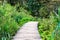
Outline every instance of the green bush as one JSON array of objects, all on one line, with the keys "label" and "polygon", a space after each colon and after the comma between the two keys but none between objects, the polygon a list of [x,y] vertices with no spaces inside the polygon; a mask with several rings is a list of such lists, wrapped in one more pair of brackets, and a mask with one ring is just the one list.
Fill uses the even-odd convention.
[{"label": "green bush", "polygon": [[13,18],[3,16],[3,17],[0,18],[1,19],[0,22],[1,20],[0,29],[0,40],[11,40],[11,37],[15,34],[19,27],[15,21],[16,20],[11,19]]},{"label": "green bush", "polygon": [[50,40],[51,39],[51,35],[55,28],[57,23],[57,20],[51,12],[50,18],[49,16],[48,20],[47,18],[39,19],[39,25],[38,29],[41,36],[42,40]]},{"label": "green bush", "polygon": [[39,15],[41,18],[45,17],[43,18],[48,18],[50,14],[50,12],[48,8],[46,7],[41,7],[39,11]]},{"label": "green bush", "polygon": [[58,23],[55,29],[52,33],[51,38],[51,40],[60,40],[60,17],[59,19],[60,15],[60,7],[58,7],[58,16],[56,16],[58,19]]},{"label": "green bush", "polygon": [[27,7],[31,12],[32,17],[33,16],[37,16],[37,18],[39,14],[38,11],[40,6],[38,5],[40,5],[38,1],[36,0],[28,0],[27,3]]},{"label": "green bush", "polygon": [[1,5],[0,8],[0,40],[11,40],[12,36],[15,35],[15,34],[19,27],[15,21],[15,20],[12,19],[14,18],[11,18],[12,7],[8,4],[4,5],[5,6]]},{"label": "green bush", "polygon": [[18,25],[22,26],[21,25],[29,21],[34,21],[36,19],[34,18],[30,15],[29,14],[31,13],[21,7],[20,10],[20,12],[16,12],[16,11],[11,15],[12,17],[18,24]]},{"label": "green bush", "polygon": [[18,27],[29,21],[35,20],[34,19],[34,18],[28,14],[26,13],[30,13],[25,10],[26,9],[20,8],[20,12],[17,12],[15,7],[12,6],[8,4],[4,4],[6,5],[1,5],[0,8],[0,40],[11,40],[17,31],[20,27]]}]

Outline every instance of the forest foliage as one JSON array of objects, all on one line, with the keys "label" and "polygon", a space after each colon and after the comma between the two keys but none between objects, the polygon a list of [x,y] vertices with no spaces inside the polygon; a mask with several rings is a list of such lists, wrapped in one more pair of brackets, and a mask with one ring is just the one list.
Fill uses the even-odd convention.
[{"label": "forest foliage", "polygon": [[[59,4],[60,2],[59,1],[45,0],[0,0],[0,40],[11,40],[16,33],[19,28],[25,23],[29,21],[38,21],[39,22],[38,29],[39,32],[41,36],[42,40],[52,40],[52,38],[51,38],[53,35],[52,34],[56,28],[57,23],[58,25],[58,20],[55,14],[55,13],[58,14],[58,9],[57,9],[60,5]],[[53,37],[53,38],[54,38],[55,37]]]}]

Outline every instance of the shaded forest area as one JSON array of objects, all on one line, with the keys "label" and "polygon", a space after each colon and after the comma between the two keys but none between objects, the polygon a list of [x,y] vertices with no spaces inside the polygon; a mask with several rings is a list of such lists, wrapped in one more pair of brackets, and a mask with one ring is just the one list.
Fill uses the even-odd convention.
[{"label": "shaded forest area", "polygon": [[[47,17],[50,14],[50,11],[53,11],[57,13],[57,9],[59,7],[59,4],[60,4],[59,0],[58,1],[56,1],[55,0],[53,1],[53,0],[5,0],[5,2],[6,2],[12,5],[12,6],[18,6],[16,8],[19,11],[19,9],[21,6],[24,7],[24,9],[26,9],[27,11],[31,11],[31,14],[32,16],[36,16],[36,17],[43,17],[44,16],[44,17]],[[4,1],[1,0],[4,3]],[[43,11],[45,11],[44,13]],[[42,13],[44,14],[42,15]],[[43,10],[43,11],[42,10]],[[46,12],[46,13],[45,12]]]},{"label": "shaded forest area", "polygon": [[[57,31],[56,33],[55,30],[58,31],[58,28],[59,30],[60,29],[60,28],[55,27],[57,26],[58,22],[60,19],[58,20],[57,16],[59,15],[60,17],[60,1],[58,0],[0,0],[0,40],[12,40],[13,37],[16,33],[19,28],[25,23],[29,21],[38,21],[39,22],[38,29],[39,33],[40,33],[42,40],[60,40],[60,35]],[[55,33],[54,34],[54,32],[55,32]],[[57,28],[57,29],[56,29],[56,28]],[[60,32],[60,31],[59,31],[59,32]]]}]

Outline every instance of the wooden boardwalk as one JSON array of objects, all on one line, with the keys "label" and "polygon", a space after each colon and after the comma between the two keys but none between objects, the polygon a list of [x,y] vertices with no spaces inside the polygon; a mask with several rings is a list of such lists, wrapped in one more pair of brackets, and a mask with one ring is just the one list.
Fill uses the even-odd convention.
[{"label": "wooden boardwalk", "polygon": [[21,27],[23,28],[20,28],[20,29],[14,37],[13,40],[41,40],[40,36],[39,35],[37,25],[38,27],[38,22],[29,22],[25,24]]}]

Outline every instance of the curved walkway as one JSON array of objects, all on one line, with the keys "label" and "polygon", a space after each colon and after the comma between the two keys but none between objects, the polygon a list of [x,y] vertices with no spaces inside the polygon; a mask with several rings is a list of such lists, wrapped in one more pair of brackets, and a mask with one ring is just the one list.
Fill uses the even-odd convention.
[{"label": "curved walkway", "polygon": [[41,40],[40,36],[39,35],[37,25],[38,27],[38,22],[29,22],[25,24],[22,26],[22,27],[17,33],[14,37],[13,40]]}]

